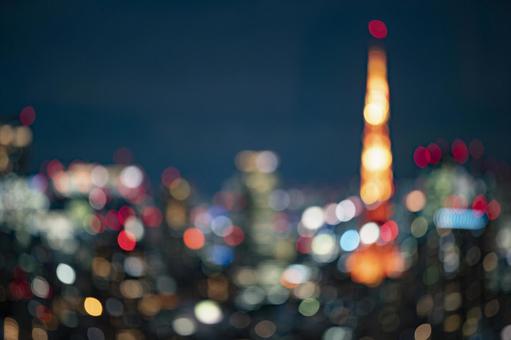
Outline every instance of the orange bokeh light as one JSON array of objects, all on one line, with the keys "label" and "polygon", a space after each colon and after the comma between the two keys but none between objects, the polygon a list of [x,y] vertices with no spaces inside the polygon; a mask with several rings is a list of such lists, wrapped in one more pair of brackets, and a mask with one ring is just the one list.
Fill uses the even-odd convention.
[{"label": "orange bokeh light", "polygon": [[351,275],[353,281],[364,284],[368,286],[376,286],[380,284],[385,277],[397,277],[404,269],[404,261],[401,255],[394,245],[385,246],[376,246],[361,248],[350,255],[346,263],[347,268]]},{"label": "orange bokeh light", "polygon": [[203,233],[200,229],[196,228],[189,228],[184,232],[183,237],[183,241],[186,247],[190,248],[188,249],[196,250],[200,249],[204,246],[205,242],[205,237]]}]

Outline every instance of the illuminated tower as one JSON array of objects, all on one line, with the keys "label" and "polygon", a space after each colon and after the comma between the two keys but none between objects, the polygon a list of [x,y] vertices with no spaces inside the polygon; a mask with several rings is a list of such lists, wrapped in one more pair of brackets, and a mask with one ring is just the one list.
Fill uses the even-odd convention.
[{"label": "illuminated tower", "polygon": [[[367,81],[365,104],[363,112],[365,124],[363,135],[363,145],[361,159],[361,171],[360,196],[365,205],[365,212],[363,216],[362,226],[359,233],[362,246],[350,255],[347,261],[347,267],[354,281],[371,286],[379,285],[385,277],[391,277],[399,275],[403,269],[403,260],[394,242],[399,232],[396,222],[391,220],[392,212],[391,206],[389,201],[394,193],[391,145],[387,123],[389,118],[389,87],[387,79],[386,54],[382,47],[372,46],[369,51],[368,58]],[[385,24],[378,20],[374,20],[369,23],[369,30],[372,36],[377,39],[382,39],[386,37],[387,31]]]}]

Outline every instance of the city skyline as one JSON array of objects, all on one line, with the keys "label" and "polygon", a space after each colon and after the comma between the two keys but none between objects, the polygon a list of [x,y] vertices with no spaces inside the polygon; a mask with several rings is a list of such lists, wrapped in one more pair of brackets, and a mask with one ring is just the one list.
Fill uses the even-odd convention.
[{"label": "city skyline", "polygon": [[502,43],[510,29],[505,19],[506,4],[495,4],[502,11],[496,11],[473,2],[461,9],[449,3],[395,5],[401,12],[376,4],[369,10],[363,6],[320,3],[295,6],[261,2],[230,7],[225,2],[207,6],[207,11],[196,11],[193,6],[180,3],[156,4],[143,8],[131,4],[118,13],[112,4],[99,9],[85,4],[42,6],[37,11],[20,4],[4,4],[2,32],[6,42],[0,55],[0,70],[3,75],[0,114],[13,115],[26,105],[34,106],[38,114],[34,128],[34,145],[30,159],[30,172],[35,173],[43,161],[56,158],[68,163],[76,158],[91,162],[109,163],[116,148],[126,147],[133,151],[135,161],[144,166],[155,186],[166,166],[176,166],[204,192],[213,193],[235,170],[233,158],[242,149],[272,149],[280,156],[282,177],[291,183],[322,184],[326,185],[349,181],[359,168],[366,57],[368,43],[367,22],[372,19],[383,19],[389,27],[389,37],[385,42],[390,59],[389,74],[392,118],[389,123],[392,135],[396,178],[411,177],[416,173],[412,158],[414,147],[434,141],[440,137],[450,141],[460,137],[467,142],[475,138],[481,139],[490,155],[499,160],[510,161],[510,151],[499,141],[510,121],[505,85],[511,71],[505,57],[510,47]]}]

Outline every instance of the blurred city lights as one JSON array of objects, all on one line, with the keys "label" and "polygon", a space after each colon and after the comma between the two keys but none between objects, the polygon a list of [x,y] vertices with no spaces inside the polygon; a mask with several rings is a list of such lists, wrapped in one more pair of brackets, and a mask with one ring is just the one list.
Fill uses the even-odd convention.
[{"label": "blurred city lights", "polygon": [[345,251],[349,252],[354,250],[357,249],[360,243],[360,237],[357,231],[355,230],[346,230],[342,235],[340,239],[340,245],[342,250]]},{"label": "blurred city lights", "polygon": [[186,246],[190,249],[195,250],[199,249],[203,247],[205,243],[205,239],[204,235],[200,229],[196,228],[189,228],[184,232],[183,237],[183,241]]},{"label": "blurred city lights", "polygon": [[66,264],[62,263],[61,263],[57,266],[56,270],[56,274],[58,278],[62,283],[67,284],[73,284],[75,281],[76,275],[74,269],[70,266]]},{"label": "blurred city lights", "polygon": [[310,229],[315,230],[322,226],[325,221],[324,217],[325,218],[323,210],[319,207],[309,207],[303,212],[301,221],[306,228]]},{"label": "blurred city lights", "polygon": [[205,324],[215,324],[221,321],[223,317],[223,314],[220,308],[216,302],[210,300],[206,300],[198,303],[194,308],[194,312],[197,319],[201,322]]},{"label": "blurred city lights", "polygon": [[346,222],[352,219],[356,216],[356,206],[351,200],[347,199],[338,203],[338,204],[335,211],[337,218],[342,222]]},{"label": "blurred city lights", "polygon": [[120,248],[126,251],[133,251],[136,245],[136,238],[131,232],[124,230],[119,233],[117,240],[117,242]]},{"label": "blurred city lights", "polygon": [[313,238],[311,245],[312,254],[314,259],[321,263],[325,263],[333,261],[338,254],[339,250],[335,236],[331,233],[325,232],[319,234]]},{"label": "blurred city lights", "polygon": [[101,315],[103,311],[103,308],[101,302],[97,299],[93,297],[86,297],[84,301],[83,305],[85,312],[91,316],[92,316],[96,317]]},{"label": "blurred city lights", "polygon": [[180,317],[173,320],[172,324],[173,328],[176,332],[178,334],[182,336],[189,336],[195,333],[197,327],[194,321],[191,319],[187,317]]},{"label": "blurred city lights", "polygon": [[407,194],[405,201],[405,204],[408,210],[412,212],[416,212],[421,211],[424,207],[426,203],[426,198],[424,194],[424,193],[419,190],[414,190]]},{"label": "blurred city lights", "polygon": [[[86,338],[119,340],[185,337],[202,338],[278,338],[369,339],[496,338],[511,339],[510,299],[511,285],[511,219],[509,211],[509,166],[486,157],[480,140],[447,142],[441,139],[415,148],[406,158],[419,175],[394,182],[393,157],[389,127],[390,109],[387,61],[383,43],[372,41],[368,57],[366,93],[363,111],[364,128],[360,158],[360,185],[291,186],[279,175],[280,158],[271,150],[242,150],[234,157],[237,170],[209,200],[182,171],[167,166],[158,178],[158,188],[151,187],[148,173],[139,165],[134,165],[132,152],[122,147],[115,153],[116,164],[111,165],[54,159],[43,163],[39,173],[26,175],[24,164],[33,137],[32,128],[36,118],[35,108],[26,105],[13,120],[0,125],[0,288],[4,339]],[[369,33],[378,40],[388,35],[386,24],[379,20],[369,21]]]},{"label": "blurred city lights", "polygon": [[380,235],[380,232],[379,227],[376,223],[370,222],[362,226],[360,230],[360,239],[361,243],[366,244],[371,244],[376,243]]},{"label": "blurred city lights", "polygon": [[464,229],[475,230],[483,228],[486,226],[487,220],[485,215],[481,214],[474,210],[468,209],[455,209],[443,208],[438,211],[435,215],[434,221],[438,228],[447,228]]}]

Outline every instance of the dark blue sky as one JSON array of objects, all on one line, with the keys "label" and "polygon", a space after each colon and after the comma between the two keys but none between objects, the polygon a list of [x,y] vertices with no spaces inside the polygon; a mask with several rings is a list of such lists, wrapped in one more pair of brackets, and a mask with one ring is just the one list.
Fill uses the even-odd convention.
[{"label": "dark blue sky", "polygon": [[485,144],[487,152],[500,159],[511,160],[511,152],[507,140],[511,125],[510,64],[511,3],[490,1],[386,1],[381,3],[369,1],[160,1],[33,1],[3,0],[0,5],[0,115],[16,113],[24,105],[33,105],[38,112],[31,169],[36,170],[43,160],[57,158],[67,162],[76,159],[111,163],[113,151],[122,146],[129,148],[154,179],[168,165],[176,166],[205,192],[212,192],[234,171],[233,157],[239,150],[250,148],[275,150],[281,157],[281,175],[287,182],[334,183],[352,178],[358,170],[367,48],[369,41],[367,22],[378,17],[389,26],[387,45],[391,94],[391,127],[397,177],[414,174],[411,155],[415,146],[439,138],[480,138]]}]

